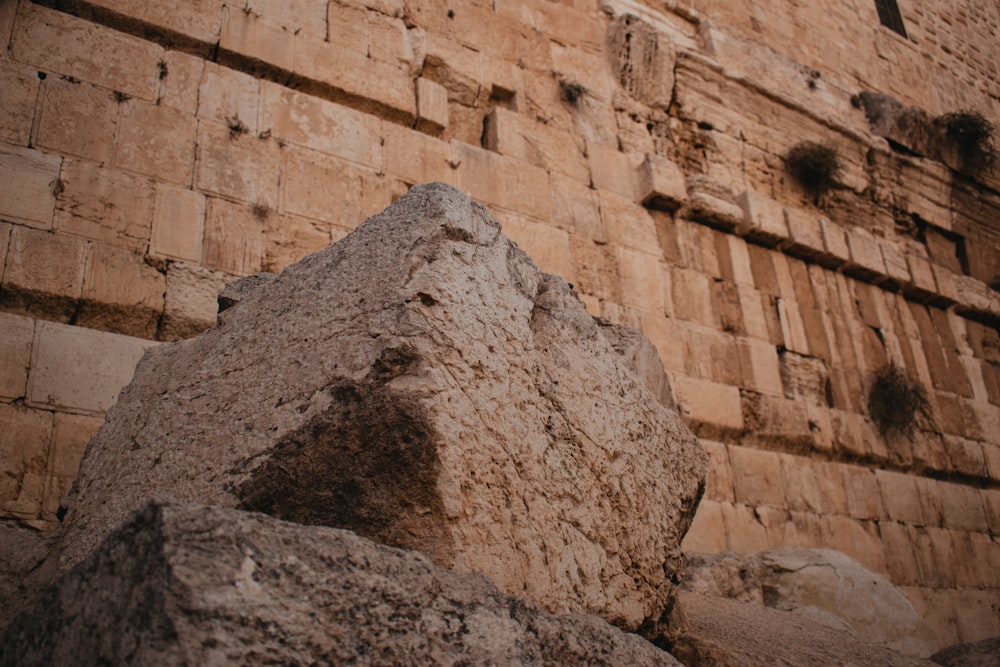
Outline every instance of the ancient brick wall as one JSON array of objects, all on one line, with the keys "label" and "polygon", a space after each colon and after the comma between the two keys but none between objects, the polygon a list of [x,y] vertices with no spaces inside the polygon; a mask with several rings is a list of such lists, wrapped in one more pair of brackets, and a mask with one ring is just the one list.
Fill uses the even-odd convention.
[{"label": "ancient brick wall", "polygon": [[[997,9],[968,2],[901,7],[910,40],[881,27],[872,2],[844,0],[819,11],[783,1],[658,3],[659,9],[627,1],[261,0],[170,3],[139,0],[0,0],[0,311],[0,514],[42,527],[53,525],[87,440],[147,345],[193,336],[215,322],[215,294],[234,277],[281,268],[340,237],[416,183],[442,179],[489,205],[510,235],[546,270],[565,276],[593,313],[645,330],[663,357],[682,415],[703,440],[713,462],[706,495],[685,545],[688,549],[749,551],[780,544],[836,547],[893,579],[931,621],[941,645],[1000,634],[1000,294],[995,290],[1000,256],[998,173],[971,174],[874,133],[857,97],[864,90],[887,93],[934,116],[970,107],[998,122]],[[891,361],[926,389],[933,416],[913,436],[880,434],[867,412],[873,373]],[[834,189],[817,198],[787,176],[782,156],[804,139],[835,148],[844,166]]]}]

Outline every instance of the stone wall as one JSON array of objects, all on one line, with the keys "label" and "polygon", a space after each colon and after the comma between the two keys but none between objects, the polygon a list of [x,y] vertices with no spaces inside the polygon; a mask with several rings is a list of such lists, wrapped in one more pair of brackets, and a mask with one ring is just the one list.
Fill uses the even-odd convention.
[{"label": "stone wall", "polygon": [[[969,108],[998,119],[997,10],[954,2],[902,9],[911,41],[879,26],[873,3],[842,0],[822,12],[781,2],[672,2],[658,10],[626,0],[419,0],[262,0],[159,3],[136,0],[4,0],[0,2],[0,174],[0,514],[41,527],[53,525],[85,444],[147,345],[193,336],[215,322],[215,294],[234,277],[281,268],[340,237],[416,183],[442,179],[484,202],[542,269],[564,275],[594,314],[643,329],[661,351],[682,415],[703,440],[712,462],[708,489],[685,547],[749,552],[782,544],[836,547],[901,585],[934,626],[941,646],[1000,633],[1000,295],[995,289],[1000,256],[1000,184],[994,171],[971,176],[872,131],[856,96],[865,89],[888,93],[933,115]],[[926,388],[934,417],[913,436],[882,436],[866,413],[872,374],[891,360]],[[834,190],[817,199],[786,176],[782,156],[803,139],[835,147],[845,167]]]}]

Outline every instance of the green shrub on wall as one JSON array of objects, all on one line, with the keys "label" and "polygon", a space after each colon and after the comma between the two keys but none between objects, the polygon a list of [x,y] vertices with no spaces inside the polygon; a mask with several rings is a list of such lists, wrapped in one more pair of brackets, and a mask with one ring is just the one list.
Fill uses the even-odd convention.
[{"label": "green shrub on wall", "polygon": [[962,171],[975,175],[980,174],[993,168],[997,161],[997,151],[994,145],[996,130],[992,123],[978,112],[967,110],[946,114],[936,119],[936,123],[943,128],[945,141],[957,154]]},{"label": "green shrub on wall", "polygon": [[816,200],[834,187],[843,169],[837,151],[833,148],[816,142],[804,141],[792,147],[784,157],[786,171]]},{"label": "green shrub on wall", "polygon": [[912,437],[922,419],[929,426],[934,423],[932,410],[924,386],[919,382],[911,378],[900,368],[891,363],[874,372],[868,399],[868,412],[883,437],[896,434]]}]

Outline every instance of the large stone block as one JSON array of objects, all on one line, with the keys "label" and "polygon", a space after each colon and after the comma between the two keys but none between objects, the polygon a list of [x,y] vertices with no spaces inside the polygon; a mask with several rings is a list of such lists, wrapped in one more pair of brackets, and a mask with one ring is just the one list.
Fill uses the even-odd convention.
[{"label": "large stone block", "polygon": [[221,314],[219,326],[192,340],[150,352],[87,452],[67,521],[62,563],[71,566],[93,550],[113,525],[155,495],[244,507],[303,523],[343,526],[387,543],[422,550],[444,566],[491,576],[503,590],[520,592],[551,610],[595,612],[626,628],[660,632],[674,593],[669,579],[678,574],[680,541],[690,523],[705,474],[705,454],[677,417],[644,387],[563,280],[543,273],[504,236],[485,209],[446,185],[420,186],[336,244],[283,271]]},{"label": "large stone block", "polygon": [[[191,185],[195,162],[197,121],[187,114],[169,107],[136,101],[124,105],[119,121],[119,129],[115,144],[114,163],[118,167],[161,180],[184,186]],[[260,168],[259,163],[252,163],[254,168]],[[263,152],[267,149],[257,149]]]},{"label": "large stone block", "polygon": [[447,89],[435,82],[421,77],[416,80],[417,112],[417,123],[416,127],[419,131],[434,135],[438,135],[448,127],[448,96]]},{"label": "large stone block", "polygon": [[192,40],[203,43],[216,43],[219,39],[223,0],[187,0],[181,12],[175,6],[150,3],[145,0],[88,0],[89,4],[111,11],[128,23],[138,21],[149,26],[156,33],[163,32],[180,37],[179,41]]},{"label": "large stone block", "polygon": [[9,314],[0,314],[0,401],[7,402],[24,396],[29,365],[31,346],[34,334],[34,320]]},{"label": "large stone block", "polygon": [[52,319],[69,319],[75,311],[82,288],[82,281],[89,244],[84,240],[68,236],[60,236],[15,225],[11,231],[0,301],[4,309]]},{"label": "large stone block", "polygon": [[22,146],[28,146],[39,88],[39,80],[37,69],[11,62],[1,62],[0,67],[0,88],[5,92],[0,104],[0,138],[7,142]]},{"label": "large stone block", "polygon": [[41,148],[81,157],[103,164],[110,161],[120,105],[110,91],[73,78],[51,76],[46,78],[42,87],[42,100],[34,133],[34,144]]},{"label": "large stone block", "polygon": [[501,155],[457,141],[451,141],[452,161],[458,164],[456,177],[459,189],[482,201],[544,221],[550,220],[552,203],[549,174],[542,169],[527,162]]},{"label": "large stone block", "polygon": [[166,290],[164,306],[164,314],[159,333],[160,340],[173,341],[192,337],[210,328],[215,324],[217,315],[217,295],[235,276],[185,262],[174,262],[169,264],[166,276]]},{"label": "large stone block", "polygon": [[219,42],[220,60],[225,63],[245,64],[268,71],[276,69],[288,74],[293,70],[295,47],[294,32],[279,24],[274,23],[251,11],[247,11],[234,7],[223,7],[222,12],[221,36]]},{"label": "large stone block", "polygon": [[58,156],[45,154],[35,150],[4,145],[0,150],[0,181],[6,185],[0,192],[0,217],[40,229],[50,229],[52,224],[57,186],[59,182],[59,174],[62,161]]},{"label": "large stone block", "polygon": [[451,147],[449,143],[420,132],[391,123],[384,123],[382,127],[385,172],[394,176],[412,185],[420,183],[437,181],[450,182],[455,180],[454,171],[449,165]]},{"label": "large stone block", "polygon": [[[258,125],[258,110],[262,101],[261,90],[262,85],[272,85],[244,72],[211,62],[204,62],[197,92],[196,118],[204,118],[226,123],[243,128],[247,133],[256,134],[268,127],[265,121]],[[290,40],[286,40],[290,46]]]},{"label": "large stone block", "polygon": [[0,642],[0,664],[25,666],[75,663],[83,659],[112,664],[197,664],[278,662],[284,664],[528,664],[552,667],[570,664],[605,665],[680,665],[671,656],[638,637],[623,632],[592,616],[551,616],[529,601],[504,594],[482,576],[455,573],[437,566],[423,555],[385,547],[343,530],[291,524],[256,514],[194,505],[151,503],[109,537],[99,550],[51,588],[7,629]]},{"label": "large stone block", "polygon": [[248,135],[221,124],[202,122],[198,130],[197,149],[197,159],[195,167],[195,185],[201,190],[257,205],[276,208],[278,199],[278,179],[281,151],[275,141]]},{"label": "large stone block", "polygon": [[84,276],[81,303],[74,321],[76,325],[150,339],[155,335],[160,317],[163,312],[165,282],[164,275],[145,262],[142,255],[128,250],[94,243]]},{"label": "large stone block", "polygon": [[262,256],[262,233],[264,222],[271,213],[269,209],[232,203],[222,199],[209,198],[205,223],[202,262],[206,267],[235,275],[244,276],[260,271]]},{"label": "large stone block", "polygon": [[202,193],[166,184],[157,184],[153,214],[149,253],[154,256],[197,262],[201,260],[206,210],[206,197]]}]

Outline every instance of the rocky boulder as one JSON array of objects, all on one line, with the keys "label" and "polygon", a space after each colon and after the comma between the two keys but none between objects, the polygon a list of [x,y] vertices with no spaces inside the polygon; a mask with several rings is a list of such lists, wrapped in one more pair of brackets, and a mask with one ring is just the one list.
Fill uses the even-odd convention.
[{"label": "rocky boulder", "polygon": [[419,186],[339,242],[291,266],[273,280],[250,281],[232,292],[216,327],[193,339],[150,349],[86,452],[65,523],[60,559],[63,572],[84,558],[119,524],[153,497],[262,512],[294,522],[346,528],[385,544],[423,551],[442,567],[488,575],[504,592],[527,596],[551,612],[595,613],[622,627],[654,636],[663,631],[681,568],[680,544],[702,491],[707,457],[677,415],[654,396],[614,349],[647,354],[618,329],[594,320],[564,280],[544,273],[504,235],[488,211],[448,185]]},{"label": "rocky boulder", "polygon": [[680,665],[671,656],[638,637],[622,632],[594,616],[551,616],[532,603],[501,593],[482,576],[455,573],[433,565],[424,555],[381,546],[347,531],[286,523],[270,517],[233,510],[180,504],[150,504],[46,592],[29,611],[14,621],[0,641],[0,666],[133,664],[158,665],[256,665],[269,664],[446,665],[472,664],[573,665]]}]

